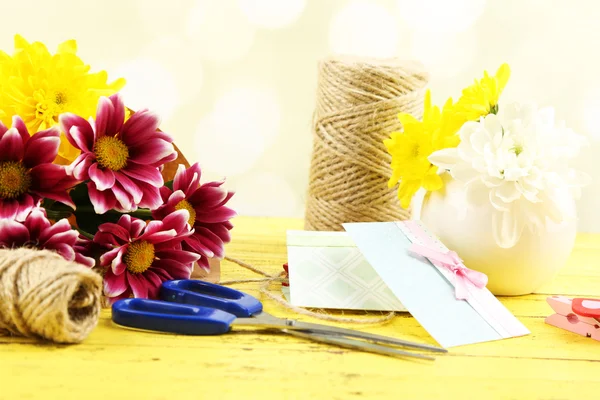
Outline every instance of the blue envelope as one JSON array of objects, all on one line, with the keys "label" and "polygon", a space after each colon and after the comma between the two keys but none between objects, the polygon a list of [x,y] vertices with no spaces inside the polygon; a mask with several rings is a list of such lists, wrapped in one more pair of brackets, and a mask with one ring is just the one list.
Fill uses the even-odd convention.
[{"label": "blue envelope", "polygon": [[398,299],[439,344],[445,347],[450,347],[502,339],[531,333],[485,288],[473,290],[473,295],[467,300],[460,300],[456,298],[452,277],[425,258],[416,255],[409,251],[412,243],[401,222],[350,223],[342,224],[362,254]]}]

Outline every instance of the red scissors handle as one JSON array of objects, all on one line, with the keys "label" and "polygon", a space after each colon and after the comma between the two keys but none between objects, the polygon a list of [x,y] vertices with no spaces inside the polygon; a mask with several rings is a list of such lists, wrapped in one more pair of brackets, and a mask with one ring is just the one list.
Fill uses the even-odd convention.
[{"label": "red scissors handle", "polygon": [[600,319],[600,299],[580,298],[574,298],[572,301],[572,308],[573,312],[580,316],[593,318]]}]

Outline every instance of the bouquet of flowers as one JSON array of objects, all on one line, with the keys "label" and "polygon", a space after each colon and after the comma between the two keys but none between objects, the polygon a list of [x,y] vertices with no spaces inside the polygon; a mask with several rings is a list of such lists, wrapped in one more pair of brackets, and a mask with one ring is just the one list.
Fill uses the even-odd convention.
[{"label": "bouquet of flowers", "polygon": [[17,34],[13,56],[0,51],[0,248],[26,246],[55,251],[66,259],[94,268],[104,276],[105,295],[112,301],[127,297],[156,298],[162,281],[189,278],[195,263],[205,270],[209,268],[208,259],[223,257],[223,247],[230,239],[231,219],[236,213],[226,206],[233,194],[222,187],[223,182],[200,183],[201,171],[197,163],[187,168],[180,164],[173,180],[165,182],[161,170],[178,158],[171,135],[159,130],[159,118],[149,110],[130,111],[118,92],[125,84],[123,78],[107,84],[107,72],[90,73],[90,68],[76,54],[76,41],[63,42],[55,54],[50,54],[43,43],[29,43]]},{"label": "bouquet of flowers", "polygon": [[441,109],[431,104],[430,91],[426,94],[423,119],[419,121],[407,114],[398,115],[403,127],[403,132],[395,132],[384,143],[392,158],[393,175],[389,181],[390,188],[399,183],[398,195],[403,207],[408,208],[417,190],[436,191],[443,187],[442,173],[449,173],[452,178],[463,183],[470,203],[475,205],[490,202],[493,207],[492,228],[496,242],[500,247],[509,248],[515,245],[525,227],[536,228],[544,225],[548,219],[558,223],[572,216],[556,202],[555,192],[569,187],[577,196],[581,187],[588,182],[588,176],[569,167],[569,161],[576,157],[586,140],[560,122],[556,123],[553,108],[540,108],[534,104],[499,104],[499,98],[508,81],[510,74],[509,65],[503,64],[494,76],[484,73],[484,77],[465,89],[456,103],[450,98]]}]

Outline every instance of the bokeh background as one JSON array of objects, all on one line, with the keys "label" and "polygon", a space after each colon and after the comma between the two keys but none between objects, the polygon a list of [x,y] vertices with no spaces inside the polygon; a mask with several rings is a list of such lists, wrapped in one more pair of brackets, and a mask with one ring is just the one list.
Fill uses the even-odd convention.
[{"label": "bokeh background", "polygon": [[303,217],[311,151],[311,119],[314,106],[318,60],[330,54],[348,54],[377,57],[397,57],[422,61],[430,71],[434,102],[442,103],[448,96],[458,97],[461,89],[486,69],[493,73],[502,62],[510,63],[513,74],[502,101],[532,101],[556,107],[557,115],[577,131],[589,137],[591,145],[577,161],[577,166],[591,174],[595,182],[584,190],[579,206],[581,231],[600,231],[599,195],[600,191],[600,126],[598,122],[600,110],[600,2],[593,0],[166,0],[35,0],[23,1],[1,0],[0,48],[12,53],[14,33],[21,33],[28,41],[43,40],[53,52],[59,42],[73,38],[78,41],[80,56],[96,70],[107,69],[111,78],[124,77],[128,82],[123,95],[132,108],[148,107],[162,114],[163,128],[173,134],[187,158],[201,162],[206,179],[227,178],[227,186],[238,191],[232,202],[240,214]]}]

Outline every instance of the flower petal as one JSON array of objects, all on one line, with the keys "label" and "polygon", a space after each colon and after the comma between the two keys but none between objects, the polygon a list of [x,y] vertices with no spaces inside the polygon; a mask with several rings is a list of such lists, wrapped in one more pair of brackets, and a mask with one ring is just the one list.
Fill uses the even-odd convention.
[{"label": "flower petal", "polygon": [[442,169],[449,170],[457,164],[460,160],[457,148],[448,148],[433,152],[428,158],[429,162],[434,165]]},{"label": "flower petal", "polygon": [[501,185],[494,189],[495,193],[500,199],[506,203],[510,203],[517,200],[521,197],[521,193],[518,189],[518,184],[515,182],[506,182],[502,185]]},{"label": "flower petal", "polygon": [[100,97],[97,106],[96,116],[95,123],[95,133],[97,138],[107,135],[113,136],[118,132],[111,131],[107,132],[107,126],[113,118],[114,110],[114,106],[111,100],[106,97]]},{"label": "flower petal", "polygon": [[147,140],[149,136],[155,132],[158,129],[160,122],[158,115],[148,111],[138,111],[131,116],[124,124],[121,133],[121,139],[129,146],[134,146]]},{"label": "flower petal", "polygon": [[108,233],[115,236],[125,242],[129,242],[132,238],[131,238],[127,229],[120,225],[122,219],[127,216],[122,216],[118,224],[108,222],[102,224],[98,227],[98,231]]},{"label": "flower petal", "polygon": [[209,248],[213,252],[215,257],[220,258],[224,257],[224,249],[222,240],[218,236],[208,229],[200,226],[195,228],[195,237],[202,242],[202,244]]},{"label": "flower petal", "polygon": [[148,298],[148,283],[142,274],[134,274],[127,272],[125,274],[127,278],[128,283],[132,290],[135,297],[138,298]]},{"label": "flower petal", "polygon": [[186,199],[184,192],[180,190],[175,190],[177,191],[172,192],[168,199],[168,206],[173,207],[177,206],[181,201]]},{"label": "flower petal", "polygon": [[211,206],[219,204],[227,198],[228,192],[224,189],[220,187],[213,187],[204,185],[195,191],[191,197],[192,203],[196,206],[202,205],[207,206]]},{"label": "flower petal", "polygon": [[162,260],[157,260],[153,263],[152,270],[159,275],[164,274],[168,280],[175,279],[189,279],[192,273],[193,267],[188,265],[183,264],[175,260],[169,259],[164,259]]},{"label": "flower petal", "polygon": [[54,251],[63,257],[65,260],[70,261],[74,261],[75,259],[75,252],[73,248],[67,244],[65,243],[56,243],[51,246],[42,246],[46,249]]},{"label": "flower petal", "polygon": [[197,212],[201,210],[196,209],[196,221],[206,223],[216,223],[225,221],[230,219],[236,216],[237,214],[235,211],[227,207],[222,206],[214,210],[210,210],[210,212]]},{"label": "flower petal", "polygon": [[24,224],[27,228],[30,233],[31,237],[36,238],[40,238],[43,232],[51,226],[51,225],[44,212],[40,209],[33,209],[24,222]]},{"label": "flower petal", "polygon": [[22,139],[17,129],[11,127],[0,139],[0,161],[4,160],[9,161],[19,161],[23,158],[24,152],[24,144]]},{"label": "flower petal", "polygon": [[130,160],[135,163],[140,164],[149,164],[151,165],[158,162],[162,159],[176,153],[172,144],[161,139],[152,139],[146,142],[142,142],[133,147],[130,147]]},{"label": "flower petal", "polygon": [[115,175],[112,170],[108,169],[103,169],[99,168],[97,162],[90,165],[88,172],[90,179],[96,184],[96,188],[100,191],[104,191],[110,189],[114,186],[115,182]]},{"label": "flower petal", "polygon": [[75,178],[82,181],[89,179],[89,169],[92,164],[96,161],[94,156],[89,153],[82,153],[67,169]]},{"label": "flower petal", "polygon": [[79,182],[67,174],[65,167],[54,164],[40,164],[30,170],[30,174],[32,181],[30,191],[44,197],[61,202],[75,209],[75,205],[66,191],[74,186]]},{"label": "flower petal", "polygon": [[129,162],[127,167],[120,171],[124,174],[130,177],[149,184],[156,187],[163,187],[164,183],[164,180],[159,170],[155,167],[144,165],[137,164],[133,162]]},{"label": "flower petal", "polygon": [[88,182],[88,192],[90,200],[94,208],[95,214],[103,214],[112,209],[115,208],[117,202],[115,196],[111,190],[101,191],[98,190],[93,182]]},{"label": "flower petal", "polygon": [[[12,127],[16,129],[19,133],[21,137],[24,144],[26,144],[29,140],[31,135],[30,135],[26,126],[24,122],[20,116],[14,115],[12,119]],[[7,131],[6,127],[2,124],[0,128],[0,137]]]},{"label": "flower petal", "polygon": [[59,124],[62,132],[64,132],[69,142],[74,147],[85,152],[90,152],[93,150],[93,146],[95,142],[96,136],[89,122],[80,116],[70,113],[64,113],[59,116]]},{"label": "flower petal", "polygon": [[177,261],[183,264],[191,264],[197,261],[201,257],[197,253],[179,250],[173,250],[165,249],[156,252],[156,256],[160,259],[172,259]]},{"label": "flower petal", "polygon": [[148,291],[148,298],[153,299],[158,299],[161,285],[164,281],[164,279],[154,272],[152,267],[144,272],[144,276],[146,279]]},{"label": "flower petal", "polygon": [[139,186],[132,179],[128,178],[125,174],[120,171],[116,171],[115,176],[116,180],[120,183],[125,192],[126,192],[132,197],[135,204],[140,204],[143,194],[143,193]]},{"label": "flower petal", "polygon": [[187,210],[178,210],[166,216],[163,220],[163,229],[166,230],[173,229],[179,234],[183,232],[188,230],[187,225],[190,215]]},{"label": "flower petal", "polygon": [[97,232],[94,236],[94,243],[105,247],[120,246],[124,244],[123,242],[120,243],[114,235],[108,233],[102,232]]},{"label": "flower petal", "polygon": [[154,233],[148,234],[144,234],[139,237],[140,240],[145,240],[153,244],[157,244],[168,241],[176,237],[178,233],[172,229],[167,231],[161,231]]},{"label": "flower petal", "polygon": [[126,265],[123,261],[123,257],[127,251],[128,247],[124,246],[122,247],[121,247],[115,258],[112,260],[111,265],[111,269],[113,273],[118,274],[123,274],[126,270]]},{"label": "flower petal", "polygon": [[136,210],[137,208],[136,204],[133,200],[132,195],[123,189],[120,183],[114,183],[116,184],[108,191],[112,191],[118,203],[116,206],[116,209],[122,212],[131,212]]},{"label": "flower petal", "polygon": [[[100,265],[103,267],[108,267],[112,262],[117,255],[121,249],[121,247],[117,247],[106,252],[100,256]],[[94,242],[98,243],[98,242],[95,237]],[[96,236],[100,234],[98,232],[95,236]]]},{"label": "flower petal", "polygon": [[190,250],[207,258],[213,258],[215,253],[202,243],[198,236],[194,232],[194,234],[184,239],[184,242],[186,250]]},{"label": "flower petal", "polygon": [[52,163],[57,156],[60,143],[60,137],[38,137],[36,133],[25,145],[24,150],[23,162],[26,167],[31,168],[37,165],[47,163]]},{"label": "flower petal", "polygon": [[118,93],[110,96],[109,99],[112,103],[114,112],[113,110],[112,118],[107,121],[106,130],[108,132],[115,133],[121,132],[124,123],[125,117],[125,106],[122,99],[121,95]]},{"label": "flower petal", "polygon": [[19,202],[16,200],[7,200],[0,198],[0,220],[7,219],[14,220],[17,215],[19,211]]},{"label": "flower petal", "polygon": [[112,297],[117,296],[123,293],[127,290],[126,275],[125,273],[115,274],[109,269],[104,276],[104,291],[107,296]]},{"label": "flower petal", "polygon": [[18,247],[29,244],[30,238],[29,230],[22,224],[16,221],[8,219],[0,219],[0,246],[7,247],[7,248]]},{"label": "flower petal", "polygon": [[90,268],[93,268],[95,265],[95,259],[84,255],[79,252],[75,252],[75,262]]},{"label": "flower petal", "polygon": [[155,210],[163,204],[158,188],[149,185],[144,183],[140,182],[139,186],[142,190],[143,194],[142,200],[139,202],[138,206],[143,208],[147,208],[151,210]]},{"label": "flower petal", "polygon": [[[31,194],[28,193],[24,194],[19,202],[19,207],[15,219],[18,221],[25,221],[27,217],[34,207],[37,207],[41,201],[41,197],[37,202],[33,198]],[[0,199],[0,208],[2,208],[2,203]],[[1,214],[0,218],[2,218]]]},{"label": "flower petal", "polygon": [[131,238],[137,238],[143,231],[146,226],[146,223],[142,220],[136,218],[132,220],[131,225],[129,232]]},{"label": "flower petal", "polygon": [[66,243],[72,246],[76,243],[79,235],[77,231],[71,228],[70,222],[67,219],[63,218],[46,229],[42,233],[39,239],[42,244],[47,245],[45,244],[51,245],[55,243]]}]

